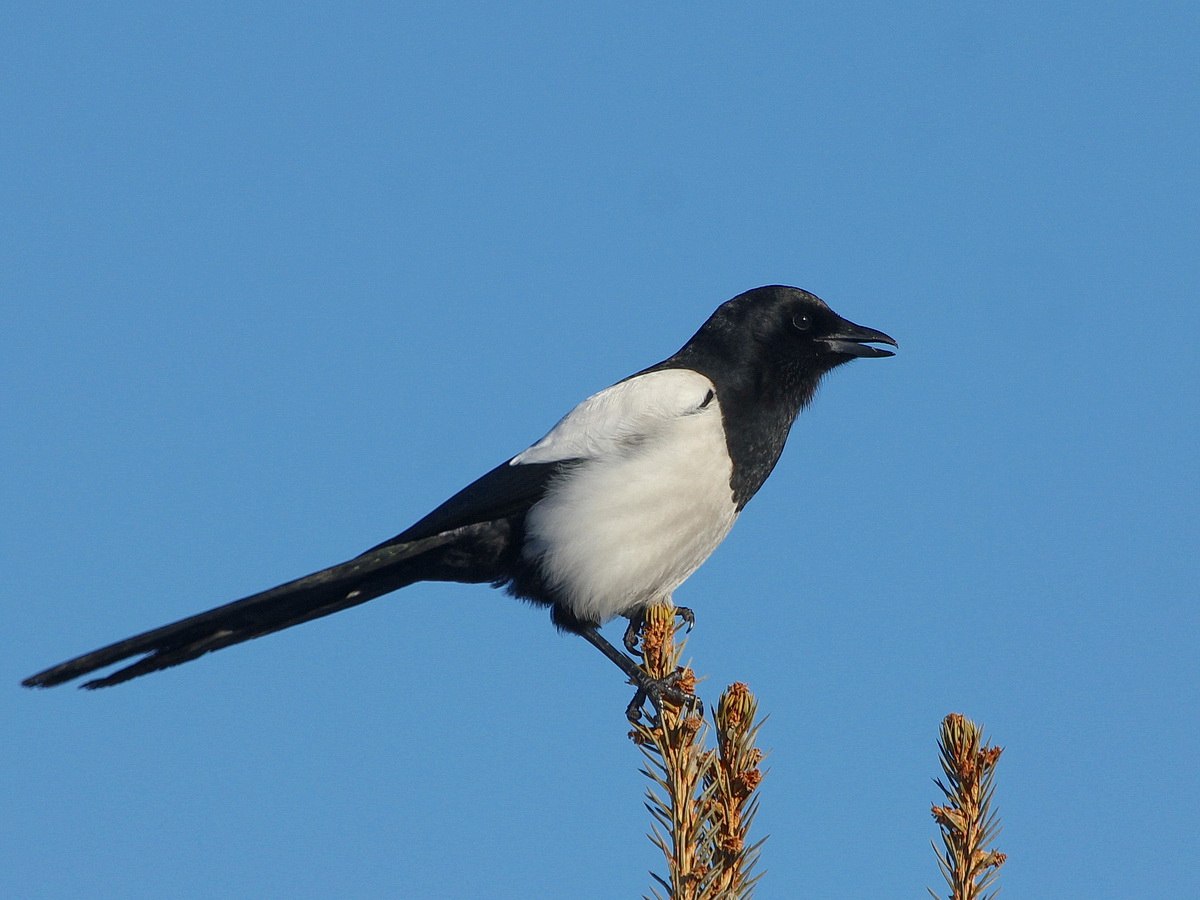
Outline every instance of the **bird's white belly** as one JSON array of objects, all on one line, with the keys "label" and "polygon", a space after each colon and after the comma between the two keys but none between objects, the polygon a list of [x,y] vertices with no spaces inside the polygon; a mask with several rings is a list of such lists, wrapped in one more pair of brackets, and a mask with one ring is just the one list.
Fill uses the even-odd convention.
[{"label": "bird's white belly", "polygon": [[564,606],[581,620],[602,622],[664,600],[702,564],[727,535],[737,515],[730,484],[731,466],[718,405],[714,403],[676,420],[659,435],[631,443],[619,453],[584,461],[559,482],[527,515],[524,557],[539,568],[543,579]]}]

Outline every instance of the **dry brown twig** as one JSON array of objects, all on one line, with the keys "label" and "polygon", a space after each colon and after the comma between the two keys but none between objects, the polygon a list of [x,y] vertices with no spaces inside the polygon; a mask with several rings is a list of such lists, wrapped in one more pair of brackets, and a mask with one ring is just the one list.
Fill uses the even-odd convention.
[{"label": "dry brown twig", "polygon": [[[984,894],[994,885],[1006,855],[989,847],[1001,831],[998,816],[991,807],[994,791],[993,775],[1003,748],[984,744],[982,728],[960,714],[952,713],[942,721],[939,743],[940,761],[946,780],[934,779],[947,801],[944,805],[933,805],[931,812],[940,829],[944,850],[940,852],[935,844],[940,869],[951,890],[950,900],[987,900],[996,894]],[[930,896],[939,897],[929,889]]]},{"label": "dry brown twig", "polygon": [[752,874],[762,842],[748,843],[749,830],[758,808],[758,798],[755,792],[764,774],[759,767],[765,754],[754,745],[761,722],[757,720],[757,701],[744,683],[736,682],[722,694],[715,713],[718,754],[704,782],[711,791],[711,839],[713,851],[711,889],[715,897],[748,897],[759,876]]},{"label": "dry brown twig", "polygon": [[[749,897],[759,876],[752,874],[762,842],[751,844],[747,836],[758,805],[754,792],[762,778],[762,752],[754,746],[760,722],[755,722],[756,701],[745,685],[737,683],[721,696],[714,718],[717,735],[717,751],[705,749],[706,723],[688,708],[665,699],[658,721],[637,723],[630,735],[647,759],[642,772],[653,782],[647,790],[646,806],[655,820],[649,838],[663,853],[667,863],[667,879],[651,873],[670,900],[711,900]],[[653,678],[665,678],[677,670],[684,644],[676,642],[676,614],[670,605],[648,609],[641,633],[644,670]],[[696,680],[691,669],[684,669],[676,686],[686,694],[693,694]]]}]

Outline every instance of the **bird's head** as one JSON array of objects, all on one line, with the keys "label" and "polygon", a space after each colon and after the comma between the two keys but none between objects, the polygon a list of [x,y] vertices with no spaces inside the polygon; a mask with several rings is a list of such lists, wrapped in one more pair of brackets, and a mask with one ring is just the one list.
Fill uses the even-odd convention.
[{"label": "bird's head", "polygon": [[750,290],[722,304],[692,339],[685,351],[736,366],[752,368],[761,373],[784,372],[814,385],[828,370],[856,358],[879,358],[893,356],[894,352],[874,345],[883,344],[899,347],[897,342],[886,333],[850,322],[837,314],[817,296],[795,287],[772,285]]}]

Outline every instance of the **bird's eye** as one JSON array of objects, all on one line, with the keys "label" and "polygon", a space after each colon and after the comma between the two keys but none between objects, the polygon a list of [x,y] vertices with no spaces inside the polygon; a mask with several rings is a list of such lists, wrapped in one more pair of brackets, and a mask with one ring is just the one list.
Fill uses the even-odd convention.
[{"label": "bird's eye", "polygon": [[808,314],[802,313],[794,316],[792,320],[793,326],[800,331],[808,331],[812,326],[812,317]]}]

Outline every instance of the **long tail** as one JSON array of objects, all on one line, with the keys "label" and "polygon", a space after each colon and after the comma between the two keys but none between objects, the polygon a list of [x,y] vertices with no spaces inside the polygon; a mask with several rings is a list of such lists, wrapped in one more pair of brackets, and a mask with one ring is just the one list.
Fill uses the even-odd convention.
[{"label": "long tail", "polygon": [[52,687],[137,655],[143,658],[107,676],[85,682],[82,687],[92,689],[116,685],[145,674],[178,665],[208,653],[353,607],[421,580],[441,580],[475,582],[497,581],[505,576],[498,567],[507,543],[507,531],[496,533],[501,523],[489,523],[449,531],[423,540],[377,547],[348,561],[184,619],[117,642],[72,659],[23,680],[25,687]]}]

